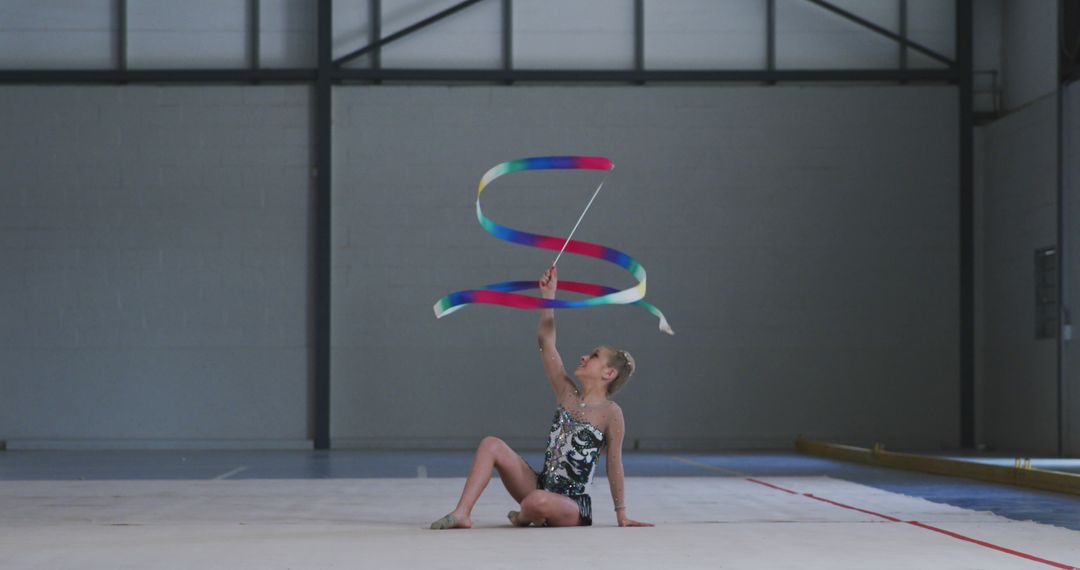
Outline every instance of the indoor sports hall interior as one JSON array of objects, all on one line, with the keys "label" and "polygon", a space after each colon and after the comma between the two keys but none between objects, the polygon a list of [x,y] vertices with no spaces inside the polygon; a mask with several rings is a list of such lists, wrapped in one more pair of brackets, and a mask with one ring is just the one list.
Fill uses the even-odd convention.
[{"label": "indoor sports hall interior", "polygon": [[[1072,323],[1080,293],[1080,0],[0,0],[0,569],[618,568],[623,569],[1080,569],[1080,349]],[[465,497],[494,473],[474,504]]]}]

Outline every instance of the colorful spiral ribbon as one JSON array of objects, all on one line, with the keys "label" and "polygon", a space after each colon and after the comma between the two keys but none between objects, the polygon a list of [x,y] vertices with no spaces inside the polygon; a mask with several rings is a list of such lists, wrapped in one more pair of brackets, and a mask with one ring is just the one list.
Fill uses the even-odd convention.
[{"label": "colorful spiral ribbon", "polygon": [[622,290],[601,285],[570,281],[559,281],[558,288],[593,296],[582,300],[545,299],[514,293],[518,291],[538,288],[538,281],[512,281],[490,284],[477,289],[454,292],[439,299],[433,307],[437,319],[474,303],[492,304],[525,309],[555,309],[588,307],[609,304],[634,304],[650,312],[659,319],[659,328],[669,334],[675,334],[659,309],[643,300],[646,292],[646,271],[637,261],[623,252],[597,244],[529,233],[497,224],[484,215],[480,203],[480,196],[486,187],[498,177],[514,172],[526,170],[580,169],[585,170],[613,170],[613,164],[607,157],[579,156],[551,156],[527,158],[500,163],[487,171],[479,183],[476,205],[477,218],[483,228],[497,238],[521,245],[558,251],[564,248],[567,252],[608,261],[624,268],[631,273],[638,282],[635,286]]}]

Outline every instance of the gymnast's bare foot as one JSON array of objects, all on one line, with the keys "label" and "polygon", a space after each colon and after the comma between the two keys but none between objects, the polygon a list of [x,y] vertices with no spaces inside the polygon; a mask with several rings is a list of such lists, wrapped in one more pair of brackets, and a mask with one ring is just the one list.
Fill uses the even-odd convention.
[{"label": "gymnast's bare foot", "polygon": [[513,526],[523,527],[531,525],[528,521],[524,521],[520,519],[520,512],[516,511],[510,511],[507,515],[510,522]]},{"label": "gymnast's bare foot", "polygon": [[472,527],[471,517],[464,515],[456,515],[451,513],[432,523],[430,529],[441,530],[456,528],[463,528],[467,529]]}]

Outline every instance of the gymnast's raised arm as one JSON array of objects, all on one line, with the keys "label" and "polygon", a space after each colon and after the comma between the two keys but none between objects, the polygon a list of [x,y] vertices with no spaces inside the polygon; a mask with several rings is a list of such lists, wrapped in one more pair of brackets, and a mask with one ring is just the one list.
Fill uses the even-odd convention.
[{"label": "gymnast's raised arm", "polygon": [[[575,391],[575,386],[565,371],[562,359],[556,349],[556,333],[553,309],[541,309],[538,327],[538,342],[543,367],[556,396],[557,401],[561,403],[567,396]],[[544,299],[554,299],[557,287],[557,272],[554,265],[544,273],[539,282],[539,288]]]}]

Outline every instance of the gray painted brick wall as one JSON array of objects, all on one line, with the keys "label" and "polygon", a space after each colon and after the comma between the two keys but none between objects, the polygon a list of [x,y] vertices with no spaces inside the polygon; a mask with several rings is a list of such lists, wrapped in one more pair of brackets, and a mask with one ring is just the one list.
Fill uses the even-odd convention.
[{"label": "gray painted brick wall", "polygon": [[0,91],[0,240],[0,392],[0,438],[12,446],[109,445],[186,445],[303,446],[308,438],[308,359],[307,332],[310,167],[308,90],[302,87],[76,87],[3,87]]},{"label": "gray painted brick wall", "polygon": [[[559,313],[560,347],[567,362],[600,341],[625,346],[637,355],[641,370],[619,399],[630,418],[628,445],[649,448],[787,446],[795,435],[929,447],[956,443],[955,97],[949,88],[558,88],[341,87],[335,90],[333,437],[336,445],[465,447],[490,432],[533,447],[539,445],[553,406],[533,349],[536,313],[474,306],[436,322],[430,305],[445,292],[505,279],[534,279],[552,256],[496,241],[474,222],[473,189],[483,171],[498,161],[535,154],[607,154],[618,166],[577,236],[625,250],[650,271],[649,299],[666,311],[679,336],[662,336],[651,316],[634,308],[610,307]],[[307,89],[277,87],[22,87],[0,89],[1,147],[14,160],[0,164],[0,257],[11,270],[0,275],[1,439],[28,445],[105,441],[110,445],[292,445],[307,438],[309,138]],[[484,196],[489,215],[501,223],[554,235],[566,233],[597,180],[586,173],[523,173],[502,179]],[[624,271],[570,256],[559,263],[564,278],[629,286]]]},{"label": "gray painted brick wall", "polygon": [[[664,310],[678,335],[660,334],[652,317],[635,308],[606,307],[558,313],[560,351],[568,363],[599,342],[624,346],[637,356],[639,371],[618,399],[628,416],[628,448],[787,447],[798,434],[842,441],[930,448],[956,445],[959,432],[956,101],[954,89],[933,87],[373,87],[335,89],[334,165],[332,433],[336,445],[467,447],[489,433],[528,447],[540,446],[554,405],[534,350],[537,313],[489,306],[470,307],[436,322],[430,306],[444,293],[497,281],[537,278],[554,256],[493,239],[475,223],[475,187],[484,171],[501,160],[547,154],[603,154],[617,166],[575,237],[615,247],[637,258],[649,270],[648,300]],[[586,173],[520,173],[502,178],[484,194],[486,213],[499,223],[542,233],[566,235],[599,178]],[[572,256],[559,262],[562,278],[626,286],[633,283],[622,270]]]},{"label": "gray painted brick wall", "polygon": [[1035,339],[1035,310],[1034,253],[1036,249],[1055,245],[1056,239],[1055,193],[1057,180],[1056,135],[1057,110],[1054,97],[1045,97],[982,128],[985,151],[985,169],[980,208],[984,231],[980,247],[982,292],[981,309],[981,404],[984,443],[1001,450],[1020,450],[1032,453],[1057,453],[1057,416],[1056,339]]}]

